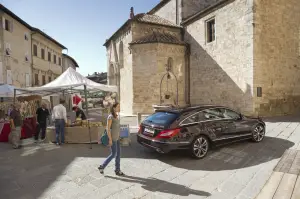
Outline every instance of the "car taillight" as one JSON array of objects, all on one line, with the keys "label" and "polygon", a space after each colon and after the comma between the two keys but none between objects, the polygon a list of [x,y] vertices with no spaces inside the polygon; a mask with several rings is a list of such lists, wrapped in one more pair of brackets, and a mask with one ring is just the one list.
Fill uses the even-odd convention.
[{"label": "car taillight", "polygon": [[138,134],[141,134],[142,132],[142,125],[139,126]]},{"label": "car taillight", "polygon": [[165,130],[160,132],[156,137],[157,138],[170,138],[176,135],[180,132],[180,131],[179,127],[178,129]]}]

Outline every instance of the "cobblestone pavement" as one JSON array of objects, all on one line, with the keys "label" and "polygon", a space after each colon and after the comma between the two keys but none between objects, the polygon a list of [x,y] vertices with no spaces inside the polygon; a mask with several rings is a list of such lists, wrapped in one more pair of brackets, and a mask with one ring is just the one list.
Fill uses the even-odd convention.
[{"label": "cobblestone pavement", "polygon": [[105,177],[97,171],[97,167],[109,153],[109,149],[98,145],[93,145],[93,149],[89,149],[89,145],[65,145],[61,147],[44,143],[28,145],[19,150],[12,150],[8,144],[0,143],[0,199],[35,199],[39,198],[46,199],[71,199],[82,198],[86,199],[101,198],[117,199],[150,198],[166,198],[229,199],[254,199],[269,178],[278,161],[287,149],[300,149],[300,117],[280,117],[267,121],[267,138],[261,143],[243,142],[213,150],[208,157],[202,160],[194,160],[189,158],[185,152],[176,152],[166,155],[161,155],[143,148],[136,143],[134,131],[132,134],[132,146],[122,148],[122,170],[129,176],[121,178],[114,175],[114,165],[113,161],[105,171]]}]

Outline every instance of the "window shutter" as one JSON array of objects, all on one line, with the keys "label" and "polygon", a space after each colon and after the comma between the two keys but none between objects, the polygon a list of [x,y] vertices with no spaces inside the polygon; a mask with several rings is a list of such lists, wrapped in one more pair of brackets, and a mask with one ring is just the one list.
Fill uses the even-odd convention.
[{"label": "window shutter", "polygon": [[3,84],[4,83],[3,76],[3,65],[1,61],[0,64],[0,83]]},{"label": "window shutter", "polygon": [[10,24],[11,28],[10,26],[10,32],[13,32],[13,27],[14,29],[13,25],[14,27],[13,19]]},{"label": "window shutter", "polygon": [[7,70],[7,84],[12,84],[12,81],[11,70]]}]

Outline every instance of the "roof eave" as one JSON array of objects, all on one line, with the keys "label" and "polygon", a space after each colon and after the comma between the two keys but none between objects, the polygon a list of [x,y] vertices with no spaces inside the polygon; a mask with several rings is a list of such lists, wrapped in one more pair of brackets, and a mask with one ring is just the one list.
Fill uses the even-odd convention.
[{"label": "roof eave", "polygon": [[148,22],[144,22],[136,20],[129,19],[108,39],[106,41],[103,45],[103,46],[107,47],[108,43],[122,30],[128,25],[132,22],[134,22],[144,24],[154,25],[166,27],[171,28],[181,29],[184,27],[178,26],[174,26],[170,25],[160,24]]},{"label": "roof eave", "polygon": [[204,15],[215,10],[219,9],[219,8],[228,4],[236,0],[223,0],[221,1],[220,1],[213,5],[206,8],[207,9],[202,10],[187,18],[182,21],[181,25],[184,26],[188,25],[192,23],[200,18]]},{"label": "roof eave", "polygon": [[76,68],[79,68],[79,65],[78,64],[74,58],[68,55],[63,53],[63,56],[65,56],[70,59],[72,60],[70,61],[73,61],[75,65]]},{"label": "roof eave", "polygon": [[136,43],[129,43],[130,46],[134,45],[145,44],[167,44],[178,45],[185,46],[188,44],[184,43],[176,43],[168,42],[154,41],[150,42],[152,41],[148,42],[144,42]]},{"label": "roof eave", "polygon": [[0,10],[2,10],[7,14],[9,15],[20,23],[26,27],[31,30],[32,28],[31,26],[15,14],[11,11],[1,4],[0,5]]},{"label": "roof eave", "polygon": [[183,27],[181,26],[177,26],[173,25],[175,26],[171,25],[161,24],[149,22],[136,21],[134,22],[145,24],[154,25],[166,27],[170,28],[183,29]]},{"label": "roof eave", "polygon": [[39,29],[37,28],[32,27],[31,31],[32,30],[34,32],[36,32],[47,38],[47,39],[51,41],[63,49],[67,49],[67,48],[51,37]]},{"label": "roof eave", "polygon": [[107,39],[103,45],[104,46],[106,46],[107,48],[108,43],[122,30],[128,25],[130,24],[132,20],[130,19],[128,19],[118,30],[114,33],[113,34],[109,39]]}]

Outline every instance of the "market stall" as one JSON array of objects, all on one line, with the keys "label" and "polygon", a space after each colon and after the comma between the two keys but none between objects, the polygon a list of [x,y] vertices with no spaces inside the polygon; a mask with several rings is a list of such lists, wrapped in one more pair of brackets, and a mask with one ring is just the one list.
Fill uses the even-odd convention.
[{"label": "market stall", "polygon": [[[78,124],[78,122],[74,124],[68,124],[65,128],[65,143],[90,143],[90,141],[93,143],[97,143],[99,139],[104,131],[105,127],[103,126],[101,122],[95,121],[83,121],[82,124]],[[52,126],[48,127],[46,133],[46,137],[47,141],[54,142],[56,141],[55,134],[55,128],[56,127]]]},{"label": "market stall", "polygon": [[[24,139],[32,137],[34,135],[36,123],[34,115],[35,115],[35,110],[41,98],[40,96],[26,96],[24,97],[19,97],[18,96],[14,103],[20,104],[21,108],[20,113],[21,111],[22,121],[23,119],[21,130],[21,139]],[[9,114],[12,108],[13,99],[14,95],[14,90],[17,89],[13,86],[5,84],[1,85],[0,86],[0,95],[1,99],[0,106],[0,142],[8,142],[8,137],[11,131],[10,127],[9,118]],[[18,95],[21,92],[17,92]]]},{"label": "market stall", "polygon": [[[85,96],[85,102],[87,102],[87,92],[93,92],[102,91],[114,93],[118,90],[116,86],[111,86],[99,84],[88,79],[83,76],[70,67],[66,71],[53,81],[41,87],[34,87],[18,89],[15,89],[14,94],[15,98],[19,96],[28,96],[32,95],[47,96],[60,96],[63,98],[67,95],[77,93],[84,90]],[[102,124],[103,118],[99,117],[98,121],[93,120],[89,117],[88,106],[84,106],[86,107],[86,114],[89,120],[80,122],[76,121],[69,121],[65,129],[65,143],[83,143],[97,141],[104,130],[104,128]],[[47,129],[46,136],[49,141],[55,141],[55,131],[53,126],[49,126]]]}]

